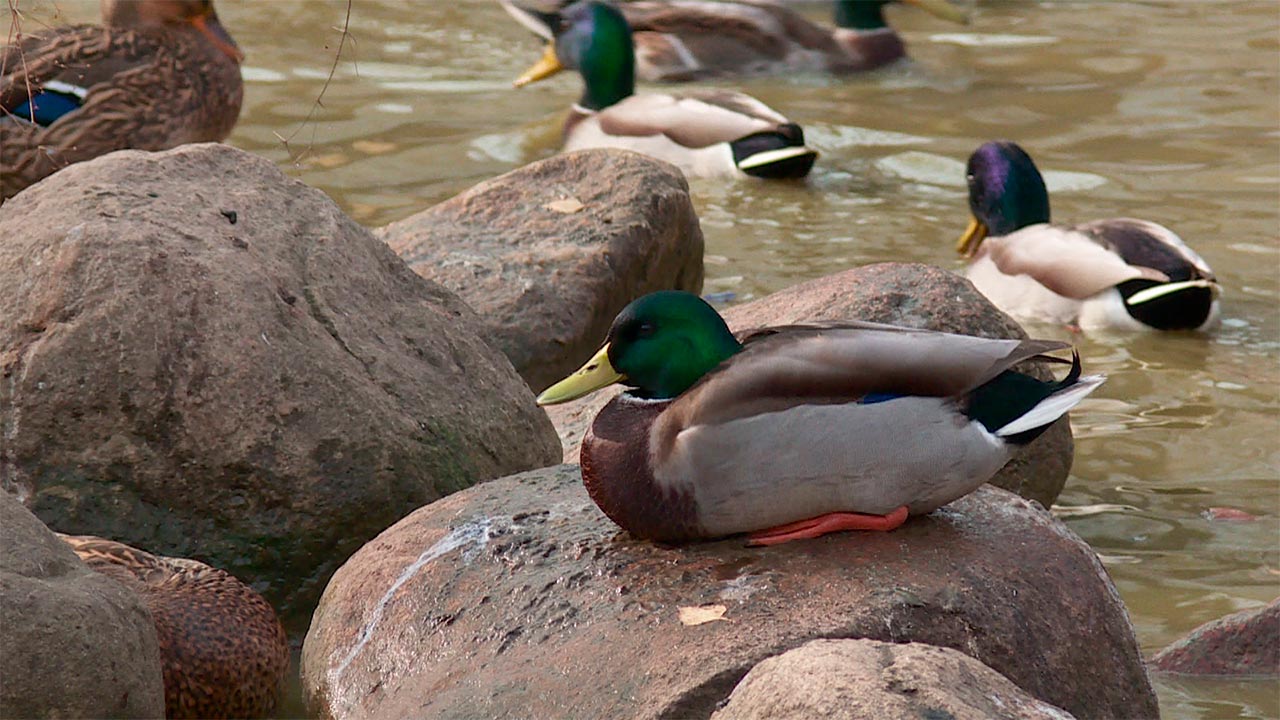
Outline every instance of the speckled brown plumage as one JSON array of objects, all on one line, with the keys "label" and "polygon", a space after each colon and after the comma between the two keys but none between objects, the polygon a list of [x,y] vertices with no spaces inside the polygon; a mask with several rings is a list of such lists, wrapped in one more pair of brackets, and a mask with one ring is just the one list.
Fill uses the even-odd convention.
[{"label": "speckled brown plumage", "polygon": [[[193,142],[220,141],[230,134],[240,112],[243,90],[238,61],[216,47],[190,23],[127,27],[75,26],[27,34],[0,52],[0,202],[63,167],[120,149],[162,150]],[[11,113],[52,79],[88,89],[82,106],[45,127]]]},{"label": "speckled brown plumage", "polygon": [[[906,50],[899,36],[890,30],[868,33],[817,25],[790,7],[749,2],[640,2],[620,5],[632,29],[638,57],[637,76],[646,81],[684,81],[708,78],[776,74],[799,71],[850,74],[874,69],[905,56]],[[697,66],[690,66],[687,56],[692,56]]]},{"label": "speckled brown plumage", "polygon": [[274,610],[261,596],[228,573],[193,560],[156,556],[123,544],[95,537],[60,535],[89,567],[130,587],[144,599],[156,625],[162,657],[167,718],[262,718],[274,709],[281,692],[289,662],[288,640]]}]

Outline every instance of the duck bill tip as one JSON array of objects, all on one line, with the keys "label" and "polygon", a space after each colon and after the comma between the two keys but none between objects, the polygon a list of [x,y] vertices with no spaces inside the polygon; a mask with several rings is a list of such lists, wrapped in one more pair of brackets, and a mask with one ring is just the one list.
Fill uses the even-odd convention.
[{"label": "duck bill tip", "polygon": [[513,87],[519,88],[554,75],[564,70],[564,66],[559,60],[553,43],[548,43],[541,58],[521,75],[513,81]]},{"label": "duck bill tip", "polygon": [[957,242],[955,248],[956,252],[965,257],[972,257],[977,251],[987,234],[987,228],[984,223],[976,218],[971,218],[968,226],[963,234]]},{"label": "duck bill tip", "polygon": [[218,49],[238,63],[242,63],[245,58],[245,54],[220,22],[216,14],[211,11],[205,14],[197,16],[191,20],[192,24]]}]

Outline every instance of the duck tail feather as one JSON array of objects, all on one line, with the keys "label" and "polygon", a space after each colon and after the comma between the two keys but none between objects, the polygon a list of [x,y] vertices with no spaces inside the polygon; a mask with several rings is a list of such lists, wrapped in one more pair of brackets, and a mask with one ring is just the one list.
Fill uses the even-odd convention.
[{"label": "duck tail feather", "polygon": [[1065,414],[1106,381],[1106,377],[1102,375],[1082,376],[1082,368],[1078,352],[1073,350],[1072,368],[1066,377],[1057,384],[1057,389],[1020,416],[1003,426],[995,430],[994,434],[1003,438],[1010,438],[1047,425]]},{"label": "duck tail feather", "polygon": [[809,173],[818,155],[817,151],[805,146],[803,130],[795,123],[785,123],[774,129],[753,133],[730,143],[734,161],[738,168],[748,175],[765,178],[801,178]]}]

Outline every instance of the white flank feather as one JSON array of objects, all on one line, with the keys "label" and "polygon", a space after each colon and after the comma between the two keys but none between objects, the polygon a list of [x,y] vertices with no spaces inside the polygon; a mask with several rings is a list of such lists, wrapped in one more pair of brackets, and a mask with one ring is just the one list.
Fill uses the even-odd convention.
[{"label": "white flank feather", "polygon": [[1099,375],[1081,376],[1076,383],[1047,397],[1027,412],[1006,425],[996,430],[994,434],[1000,437],[1012,436],[1049,424],[1065,414],[1105,381],[1105,376]]},{"label": "white flank feather", "polygon": [[816,152],[806,147],[789,147],[759,152],[751,155],[738,163],[738,167],[744,170],[764,166],[787,159],[812,154]]},{"label": "white flank feather", "polygon": [[57,80],[50,80],[43,83],[43,89],[51,91],[74,96],[82,101],[86,98],[88,91],[86,88]]},{"label": "white flank feather", "polygon": [[1127,305],[1132,306],[1151,301],[1164,296],[1190,288],[1214,288],[1217,284],[1207,279],[1197,279],[1185,281],[1172,282],[1154,286],[1135,293],[1126,300]]}]

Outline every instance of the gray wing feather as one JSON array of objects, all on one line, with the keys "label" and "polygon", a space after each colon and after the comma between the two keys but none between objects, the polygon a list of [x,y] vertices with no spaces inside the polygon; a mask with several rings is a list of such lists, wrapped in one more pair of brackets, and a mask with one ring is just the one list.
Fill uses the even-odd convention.
[{"label": "gray wing feather", "polygon": [[746,348],[681,396],[665,415],[682,427],[718,423],[757,413],[773,412],[797,405],[849,403],[870,393],[944,397],[959,397],[1026,359],[1070,346],[1066,343],[1044,340],[991,339],[863,323],[836,326],[807,326],[772,329],[749,337]]},{"label": "gray wing feather", "polygon": [[1008,448],[958,412],[954,402],[943,398],[903,398],[890,402],[862,405],[799,406],[774,415],[755,415],[720,424],[692,426],[678,434],[666,461],[654,471],[657,482],[693,488],[700,521],[713,534],[728,534],[761,529],[837,511],[885,514],[905,504],[912,514],[926,513],[969,492],[990,478],[1009,458]]}]

